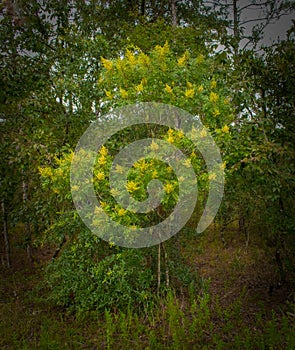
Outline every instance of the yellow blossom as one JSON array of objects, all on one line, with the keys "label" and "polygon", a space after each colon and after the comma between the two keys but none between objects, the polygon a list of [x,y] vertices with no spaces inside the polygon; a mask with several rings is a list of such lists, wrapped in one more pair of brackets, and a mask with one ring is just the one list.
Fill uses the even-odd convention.
[{"label": "yellow blossom", "polygon": [[39,167],[38,168],[39,172],[41,176],[46,177],[51,177],[53,176],[52,169],[48,167],[43,167],[45,168]]},{"label": "yellow blossom", "polygon": [[179,182],[182,182],[186,179],[182,176],[180,176],[178,179]]},{"label": "yellow blossom", "polygon": [[217,116],[221,114],[220,113],[219,109],[215,108],[217,109],[214,109],[213,114],[214,118],[215,117]]},{"label": "yellow blossom", "polygon": [[230,103],[230,99],[229,98],[225,98],[224,100],[224,104],[229,104]]},{"label": "yellow blossom", "polygon": [[159,145],[153,140],[150,146],[151,150],[156,151],[159,149]]},{"label": "yellow blossom", "polygon": [[78,191],[79,190],[79,186],[75,185],[74,185],[71,187],[72,191]]},{"label": "yellow blossom", "polygon": [[201,133],[200,134],[201,138],[203,138],[207,136],[207,133],[205,129],[202,129]]},{"label": "yellow blossom", "polygon": [[181,56],[178,60],[177,65],[180,66],[184,66],[187,61],[189,56],[188,51],[187,51],[182,55],[184,56]]},{"label": "yellow blossom", "polygon": [[171,135],[169,135],[167,139],[167,140],[169,143],[173,143],[174,141],[174,137]]},{"label": "yellow blossom", "polygon": [[190,98],[192,98],[193,97],[195,92],[194,89],[194,88],[190,89],[187,89],[185,92],[185,97]]},{"label": "yellow blossom", "polygon": [[168,132],[169,137],[171,135],[172,136],[174,132],[174,130],[170,128],[169,127],[167,134]]},{"label": "yellow blossom", "polygon": [[136,59],[133,53],[128,49],[126,51],[126,57],[128,61],[131,65],[136,65]]},{"label": "yellow blossom", "polygon": [[167,40],[162,48],[160,45],[158,45],[155,47],[155,51],[160,57],[165,56],[168,52],[169,54],[170,49]]},{"label": "yellow blossom", "polygon": [[208,177],[209,180],[212,181],[210,180],[215,180],[216,178],[216,174],[214,173],[210,173]]},{"label": "yellow blossom", "polygon": [[105,174],[101,172],[97,173],[96,177],[98,181],[104,180],[105,178]]},{"label": "yellow blossom", "polygon": [[99,153],[101,154],[99,155],[105,156],[103,157],[107,156],[108,153],[108,149],[103,145],[101,148]]},{"label": "yellow blossom", "polygon": [[228,133],[229,132],[229,128],[228,125],[224,125],[222,129],[221,129],[223,133]]},{"label": "yellow blossom", "polygon": [[124,216],[126,212],[127,211],[123,208],[120,208],[118,211],[118,215],[120,216]]},{"label": "yellow blossom", "polygon": [[174,188],[174,187],[171,183],[167,183],[164,187],[164,191],[168,194],[172,192]]},{"label": "yellow blossom", "polygon": [[135,87],[136,91],[138,92],[142,92],[144,88],[142,82],[140,84]]},{"label": "yellow blossom", "polygon": [[180,129],[177,134],[177,135],[181,140],[184,136],[184,134]]},{"label": "yellow blossom", "polygon": [[152,175],[153,180],[154,179],[158,177],[158,175],[157,170],[153,170]]},{"label": "yellow blossom", "polygon": [[184,164],[187,168],[191,167],[191,161],[188,157],[184,162]]},{"label": "yellow blossom", "polygon": [[142,173],[143,172],[149,167],[149,164],[144,160],[146,159],[141,159],[143,160],[140,160],[137,162],[136,163],[134,166],[134,167],[139,169]]},{"label": "yellow blossom", "polygon": [[213,92],[211,92],[209,98],[210,102],[214,103],[218,101],[219,97],[218,94],[217,94]]},{"label": "yellow blossom", "polygon": [[99,164],[102,165],[106,164],[106,160],[105,156],[101,156],[98,161]]},{"label": "yellow blossom", "polygon": [[138,56],[138,61],[141,65],[145,66],[149,66],[150,64],[150,58],[144,53],[140,53]]},{"label": "yellow blossom", "polygon": [[187,82],[187,86],[188,88],[192,88],[193,86],[193,84],[189,82]]},{"label": "yellow blossom", "polygon": [[114,197],[118,196],[120,193],[117,189],[113,188],[110,190],[111,195]]},{"label": "yellow blossom", "polygon": [[202,54],[198,55],[198,57],[196,58],[196,62],[197,64],[201,64],[204,60],[204,56]]},{"label": "yellow blossom", "polygon": [[226,163],[227,164],[225,160],[221,165],[220,167],[223,171],[226,167]]},{"label": "yellow blossom", "polygon": [[211,82],[211,89],[215,89],[217,85],[217,83],[215,79],[214,78]]},{"label": "yellow blossom", "polygon": [[119,71],[123,71],[124,65],[124,61],[122,59],[118,59],[116,62],[116,67]]},{"label": "yellow blossom", "polygon": [[125,89],[121,88],[120,89],[120,93],[121,97],[125,99],[128,98],[128,93]]},{"label": "yellow blossom", "polygon": [[199,93],[203,92],[204,88],[203,85],[200,85],[198,88],[197,92],[198,90],[198,94]]},{"label": "yellow blossom", "polygon": [[170,93],[174,92],[173,91],[172,87],[167,84],[166,84],[165,88],[166,92]]},{"label": "yellow blossom", "polygon": [[126,189],[130,192],[132,193],[133,192],[139,189],[140,188],[138,184],[134,181],[128,181],[126,185]]},{"label": "yellow blossom", "polygon": [[124,172],[124,168],[118,164],[117,163],[115,170],[116,173],[123,174]]},{"label": "yellow blossom", "polygon": [[194,151],[193,151],[190,156],[192,158],[196,158],[196,155]]},{"label": "yellow blossom", "polygon": [[113,63],[110,61],[102,57],[101,56],[101,61],[104,68],[105,68],[109,71],[112,70],[113,66]]},{"label": "yellow blossom", "polygon": [[109,91],[105,90],[105,92],[106,96],[110,99],[113,99],[113,94]]},{"label": "yellow blossom", "polygon": [[107,207],[108,204],[107,203],[102,201],[101,203],[100,201],[101,208],[103,208],[103,209]]},{"label": "yellow blossom", "polygon": [[101,214],[103,211],[104,210],[100,207],[96,206],[94,212],[96,214]]}]

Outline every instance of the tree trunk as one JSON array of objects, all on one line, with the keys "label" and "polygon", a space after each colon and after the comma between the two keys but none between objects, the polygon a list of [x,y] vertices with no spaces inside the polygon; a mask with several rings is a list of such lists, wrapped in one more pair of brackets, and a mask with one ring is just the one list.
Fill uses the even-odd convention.
[{"label": "tree trunk", "polygon": [[10,249],[8,233],[7,214],[6,215],[5,204],[3,200],[1,203],[3,218],[3,224],[4,242],[5,249],[6,263],[8,268],[12,267],[11,266],[10,253]]},{"label": "tree trunk", "polygon": [[174,27],[178,26],[177,25],[177,17],[176,4],[176,0],[170,0],[171,9],[172,25]]},{"label": "tree trunk", "polygon": [[157,269],[158,267],[157,272],[157,294],[158,296],[160,292],[161,278],[161,244],[159,244],[158,247],[158,264]]},{"label": "tree trunk", "polygon": [[23,197],[23,203],[25,210],[26,217],[25,218],[25,238],[27,243],[26,245],[27,251],[27,255],[29,260],[32,261],[32,256],[31,237],[31,231],[30,224],[28,220],[27,214],[28,210],[28,184],[24,178],[22,183]]},{"label": "tree trunk", "polygon": [[235,58],[237,57],[239,45],[239,29],[238,31],[239,22],[238,13],[237,0],[233,0],[233,14],[234,26],[233,30],[234,32],[234,54]]}]

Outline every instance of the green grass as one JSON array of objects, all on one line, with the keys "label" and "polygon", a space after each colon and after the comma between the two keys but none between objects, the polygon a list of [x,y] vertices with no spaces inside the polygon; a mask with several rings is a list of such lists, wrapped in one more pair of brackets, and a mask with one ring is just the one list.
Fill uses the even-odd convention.
[{"label": "green grass", "polygon": [[0,349],[7,349],[172,349],[235,349],[293,349],[295,344],[294,311],[294,306],[289,305],[289,312],[284,315],[278,315],[273,312],[270,319],[264,319],[264,309],[257,313],[255,323],[249,324],[243,320],[242,307],[242,297],[237,299],[227,307],[222,307],[218,301],[212,301],[208,293],[197,296],[191,296],[191,301],[180,299],[170,292],[160,305],[145,315],[138,315],[130,309],[125,312],[110,312],[106,310],[105,314],[99,314],[94,311],[80,316],[67,314],[64,310],[54,309],[34,291],[19,291],[18,296],[12,295],[5,303],[1,303],[0,330]]}]

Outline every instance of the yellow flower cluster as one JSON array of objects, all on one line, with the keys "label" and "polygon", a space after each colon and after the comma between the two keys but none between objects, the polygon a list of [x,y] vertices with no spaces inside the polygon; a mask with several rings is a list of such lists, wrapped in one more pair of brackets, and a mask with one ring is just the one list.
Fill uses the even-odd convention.
[{"label": "yellow flower cluster", "polygon": [[153,180],[154,179],[158,177],[158,173],[157,170],[153,170],[152,175]]},{"label": "yellow flower cluster", "polygon": [[215,180],[216,178],[216,174],[214,173],[210,173],[208,177],[209,180],[212,181],[210,180]]},{"label": "yellow flower cluster", "polygon": [[132,51],[131,52],[128,48],[126,51],[126,57],[128,61],[132,66],[136,65],[136,60],[135,56]]},{"label": "yellow flower cluster", "polygon": [[163,47],[162,47],[159,45],[156,46],[154,50],[160,57],[162,57],[169,53],[170,50],[168,42],[166,41]]},{"label": "yellow flower cluster", "polygon": [[225,160],[221,165],[220,167],[222,170],[226,169],[226,164],[227,164]]},{"label": "yellow flower cluster", "polygon": [[96,176],[97,180],[100,181],[104,180],[105,178],[105,174],[102,172],[98,172]]},{"label": "yellow flower cluster", "polygon": [[213,103],[216,103],[217,102],[219,98],[218,94],[217,94],[213,92],[211,92],[209,97],[209,101]]},{"label": "yellow flower cluster", "polygon": [[124,216],[127,211],[123,208],[120,208],[118,211],[118,215],[120,216]]},{"label": "yellow flower cluster", "polygon": [[75,185],[74,185],[71,187],[72,191],[76,191],[75,192],[79,190],[79,186]]},{"label": "yellow flower cluster", "polygon": [[191,165],[191,161],[188,157],[184,162],[184,164],[187,168],[191,167],[192,163]]},{"label": "yellow flower cluster", "polygon": [[214,109],[213,114],[214,118],[215,117],[217,116],[221,114],[220,113],[219,109],[215,108],[217,109]]},{"label": "yellow flower cluster", "polygon": [[135,87],[136,91],[138,92],[142,92],[144,88],[143,86],[143,82],[141,80],[141,83]]},{"label": "yellow flower cluster", "polygon": [[157,151],[159,149],[159,145],[153,140],[150,146],[150,149],[154,151]]},{"label": "yellow flower cluster", "polygon": [[199,92],[197,93],[202,93],[204,89],[203,85],[201,85],[199,86],[197,91]]},{"label": "yellow flower cluster", "polygon": [[211,89],[215,89],[217,85],[217,83],[215,79],[214,78],[211,82]]},{"label": "yellow flower cluster", "polygon": [[110,190],[111,195],[114,197],[118,196],[120,193],[118,190],[119,189],[113,188]]},{"label": "yellow flower cluster", "polygon": [[105,156],[104,157],[108,155],[108,149],[103,145],[100,150],[100,152],[99,152],[101,156]]},{"label": "yellow flower cluster", "polygon": [[201,138],[203,138],[207,136],[207,133],[205,129],[202,129],[202,131],[200,133]]},{"label": "yellow flower cluster", "polygon": [[140,53],[138,56],[138,63],[142,65],[143,66],[149,66],[150,64],[150,58],[144,53]]},{"label": "yellow flower cluster", "polygon": [[185,65],[189,57],[189,55],[188,51],[184,51],[186,52],[178,59],[177,65],[180,66],[180,67]]},{"label": "yellow flower cluster", "polygon": [[118,164],[117,163],[115,170],[116,173],[123,174],[124,172],[124,168]]},{"label": "yellow flower cluster", "polygon": [[140,188],[138,184],[134,181],[128,181],[126,185],[126,189],[131,193],[136,191]]},{"label": "yellow flower cluster", "polygon": [[228,133],[229,132],[229,128],[228,125],[224,125],[222,129],[221,129],[223,133]]},{"label": "yellow flower cluster", "polygon": [[107,161],[105,156],[104,155],[100,156],[100,157],[98,161],[98,164],[103,165],[105,165]]},{"label": "yellow flower cluster", "polygon": [[113,66],[113,63],[110,61],[102,57],[101,56],[101,61],[104,68],[105,68],[109,71],[112,70]]},{"label": "yellow flower cluster", "polygon": [[149,168],[149,164],[144,160],[146,159],[142,159],[140,160],[134,164],[134,167],[138,169],[142,172],[143,172]]},{"label": "yellow flower cluster", "polygon": [[174,188],[173,184],[169,183],[167,183],[164,187],[164,191],[168,194],[172,192]]},{"label": "yellow flower cluster", "polygon": [[123,99],[127,99],[128,97],[128,91],[122,88],[120,88],[120,94]]},{"label": "yellow flower cluster", "polygon": [[49,178],[53,176],[52,169],[48,167],[39,167],[38,169],[41,176],[44,177],[49,177]]},{"label": "yellow flower cluster", "polygon": [[192,89],[187,89],[185,92],[185,97],[188,98],[192,98],[193,97],[195,92],[194,88],[190,88]]},{"label": "yellow flower cluster", "polygon": [[166,84],[165,88],[166,92],[171,93],[173,93],[173,90],[171,86],[167,84]]},{"label": "yellow flower cluster", "polygon": [[173,143],[174,141],[174,130],[170,128],[169,129],[167,133],[167,136],[168,134],[167,140],[169,143]]},{"label": "yellow flower cluster", "polygon": [[113,95],[110,91],[106,90],[105,91],[106,96],[110,99],[113,99]]}]

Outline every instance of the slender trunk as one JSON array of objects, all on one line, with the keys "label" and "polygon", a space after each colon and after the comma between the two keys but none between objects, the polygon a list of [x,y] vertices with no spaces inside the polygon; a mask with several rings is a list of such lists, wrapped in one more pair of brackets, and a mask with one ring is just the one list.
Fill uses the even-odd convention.
[{"label": "slender trunk", "polygon": [[238,26],[239,22],[238,13],[237,0],[233,0],[233,13],[234,29],[233,27],[234,35],[234,53],[236,59],[238,53],[239,39],[239,33]]},{"label": "slender trunk", "polygon": [[171,8],[172,25],[174,27],[178,26],[177,25],[177,19],[176,4],[176,0],[170,0]]},{"label": "slender trunk", "polygon": [[32,261],[32,256],[31,237],[31,231],[30,224],[28,220],[27,214],[28,208],[28,184],[24,178],[22,183],[23,197],[23,203],[25,210],[26,215],[25,220],[25,236],[27,244],[27,255],[30,261]]},{"label": "slender trunk", "polygon": [[1,203],[3,218],[3,224],[4,242],[5,249],[6,263],[8,268],[12,267],[11,266],[10,253],[10,249],[8,233],[7,216],[5,208],[5,204],[3,200]]},{"label": "slender trunk", "polygon": [[145,0],[142,0],[141,3],[141,7],[140,5],[141,9],[141,14],[140,12],[141,16],[144,16],[145,14]]},{"label": "slender trunk", "polygon": [[159,244],[158,247],[158,263],[157,280],[157,293],[159,296],[160,291],[161,279],[161,244]]}]

